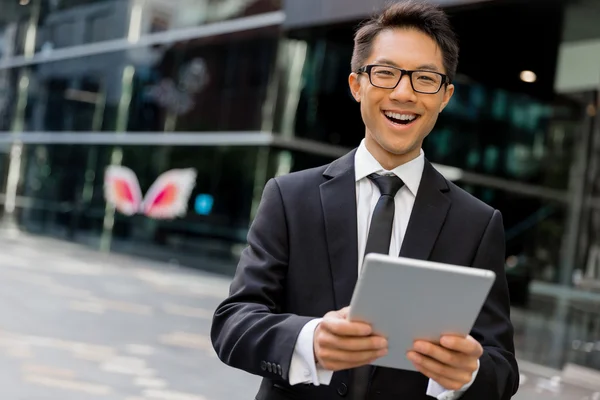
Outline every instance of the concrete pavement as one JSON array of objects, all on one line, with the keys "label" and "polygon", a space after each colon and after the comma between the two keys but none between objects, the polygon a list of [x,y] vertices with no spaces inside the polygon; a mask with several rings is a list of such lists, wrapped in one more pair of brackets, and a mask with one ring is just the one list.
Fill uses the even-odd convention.
[{"label": "concrete pavement", "polygon": [[[55,240],[21,235],[17,238],[0,240],[0,400],[82,400],[90,399],[125,400],[215,400],[252,399],[258,384],[258,378],[225,366],[216,358],[208,337],[212,312],[221,299],[227,294],[229,279],[219,276],[144,259],[96,252],[81,246]],[[534,367],[524,372],[523,386],[515,400],[549,399],[600,400],[600,395],[591,390],[563,384],[546,370]]]}]

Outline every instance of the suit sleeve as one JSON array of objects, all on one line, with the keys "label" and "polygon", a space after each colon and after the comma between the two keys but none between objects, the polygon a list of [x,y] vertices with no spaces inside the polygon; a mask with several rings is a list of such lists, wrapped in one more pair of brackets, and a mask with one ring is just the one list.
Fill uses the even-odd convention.
[{"label": "suit sleeve", "polygon": [[248,245],[241,255],[234,278],[231,284],[229,297],[220,304],[214,313],[211,330],[211,340],[219,358],[226,364],[253,374],[273,379],[279,378],[287,380],[292,356],[297,338],[301,330],[312,318],[283,313],[283,305],[285,301],[284,291],[288,265],[288,235],[284,207],[279,186],[275,180],[271,178],[267,183],[255,218],[248,233]]},{"label": "suit sleeve", "polygon": [[483,345],[484,353],[480,359],[480,368],[477,376],[471,387],[462,395],[461,400],[477,400],[485,398],[491,400],[509,400],[516,392],[519,385],[519,374],[515,354],[513,338],[513,328],[510,319],[510,304],[505,269],[505,241],[502,217],[499,211],[495,210],[482,238],[472,266],[477,268],[494,270],[496,279],[477,319],[472,330],[471,335]]}]

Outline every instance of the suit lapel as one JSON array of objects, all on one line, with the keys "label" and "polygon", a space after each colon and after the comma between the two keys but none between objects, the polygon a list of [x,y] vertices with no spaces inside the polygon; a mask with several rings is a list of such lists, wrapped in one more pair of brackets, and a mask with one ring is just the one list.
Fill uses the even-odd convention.
[{"label": "suit lapel", "polygon": [[425,161],[425,165],[421,181],[402,246],[400,252],[400,256],[410,258],[426,260],[428,259],[445,220],[449,209],[451,205],[451,200],[444,194],[450,190],[445,179],[428,161]]},{"label": "suit lapel", "polygon": [[324,172],[324,176],[329,179],[320,186],[320,191],[332,277],[336,306],[336,310],[349,305],[356,284],[358,273],[357,217],[356,195],[354,165],[355,150],[333,162]]}]

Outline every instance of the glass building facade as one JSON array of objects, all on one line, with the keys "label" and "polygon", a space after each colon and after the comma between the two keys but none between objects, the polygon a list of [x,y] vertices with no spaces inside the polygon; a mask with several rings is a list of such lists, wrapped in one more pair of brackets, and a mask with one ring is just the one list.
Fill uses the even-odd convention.
[{"label": "glass building facade", "polygon": [[[231,275],[266,181],[271,177],[328,163],[357,145],[365,133],[357,105],[351,98],[347,84],[354,28],[366,15],[347,13],[327,21],[321,18],[331,0],[316,2],[320,16],[294,25],[286,15],[298,7],[298,0],[15,0],[4,5],[0,23],[0,200],[4,228],[63,238],[108,251],[125,252]],[[507,265],[520,358],[556,368],[573,363],[600,370],[600,216],[599,170],[600,118],[598,113],[600,81],[600,7],[596,1],[489,1],[455,5],[443,0],[462,41],[455,96],[424,145],[425,155],[450,179],[503,213],[507,239]],[[109,165],[128,166],[135,174],[144,194],[162,172],[173,169],[195,168],[197,175],[184,217],[162,221],[139,214],[125,216],[105,201],[104,172]]]},{"label": "glass building facade", "polygon": [[[62,1],[33,0],[13,3],[0,25],[0,123],[2,150],[2,198],[5,223],[33,232],[67,238],[104,249],[154,255],[158,258],[220,271],[229,268],[236,255],[231,246],[244,244],[254,198],[257,168],[266,177],[275,163],[257,164],[263,154],[275,158],[275,152],[267,152],[272,136],[263,129],[267,119],[262,108],[269,102],[269,88],[278,51],[283,14],[281,3],[275,0],[191,1],[142,0]],[[104,173],[108,165],[123,165],[134,171],[143,193],[166,169],[195,168],[198,178],[189,201],[189,213],[183,218],[163,222],[138,215],[128,217],[117,212],[104,199]],[[211,209],[197,211],[198,196],[211,196]]]}]

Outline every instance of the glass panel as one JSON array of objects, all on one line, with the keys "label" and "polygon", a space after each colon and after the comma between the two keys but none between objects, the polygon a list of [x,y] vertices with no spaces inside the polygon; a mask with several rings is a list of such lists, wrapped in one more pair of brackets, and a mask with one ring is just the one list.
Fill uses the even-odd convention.
[{"label": "glass panel", "polygon": [[331,162],[336,158],[307,153],[293,150],[271,149],[269,169],[268,176],[276,176],[322,166]]},{"label": "glass panel", "polygon": [[3,1],[0,23],[0,39],[4,39],[3,54],[14,55],[33,54],[33,52],[49,52],[56,49],[115,39],[124,39],[134,31],[134,36],[139,37],[161,31],[180,29],[269,12],[281,9],[281,0],[90,0],[28,0],[20,1]]},{"label": "glass panel", "polygon": [[30,145],[24,147],[22,160],[23,166],[23,180],[16,209],[20,210],[19,221],[25,229],[74,239],[80,231],[90,234],[101,234],[105,207],[102,190],[103,167],[109,163],[111,149],[105,146],[97,147],[42,145]]},{"label": "glass panel", "polygon": [[115,52],[56,62],[36,64],[30,67],[0,71],[0,111],[5,117],[0,122],[0,130],[49,131],[224,131],[260,130],[262,121],[262,105],[265,100],[269,78],[277,49],[277,31],[273,29],[260,29],[254,31],[186,41],[169,45],[149,47],[122,52]]},{"label": "glass panel", "polygon": [[[10,152],[11,146],[8,144],[0,144],[0,194],[4,194],[6,191],[6,183],[8,176],[8,172],[10,156]],[[0,202],[0,216],[3,211],[2,202]]]},{"label": "glass panel", "polygon": [[575,259],[575,266],[578,270],[578,278],[576,284],[579,289],[600,294],[600,187],[598,183],[600,179],[599,163],[600,159],[600,106],[600,26],[598,22],[600,15],[600,2],[593,0],[584,0],[567,5],[563,29],[563,36],[557,74],[557,86],[562,91],[586,104],[586,113],[590,121],[586,139],[579,156],[582,161],[582,174],[580,179],[585,179],[585,186],[582,192],[584,198],[579,229],[576,240],[578,253]]},{"label": "glass panel", "polygon": [[569,172],[574,150],[574,139],[580,134],[583,106],[574,102],[552,105],[543,103],[523,94],[517,94],[498,89],[491,89],[470,81],[459,79],[455,83],[455,94],[445,110],[441,113],[436,126],[424,143],[424,150],[428,158],[438,163],[463,168],[469,171],[561,189],[566,189],[569,181]]},{"label": "glass panel", "polygon": [[600,370],[600,346],[597,341],[600,334],[600,314],[598,310],[600,299],[596,297],[562,300],[554,294],[537,295],[532,299],[529,310],[513,309],[511,315],[515,331],[515,339],[516,353],[518,358],[560,370],[568,363],[576,364],[592,369]]},{"label": "glass panel", "polygon": [[[120,148],[110,146],[30,145],[23,150],[23,178],[17,202],[18,221],[25,230],[62,237],[99,246],[108,233],[102,228],[114,218],[110,249],[145,255],[151,254],[162,260],[175,260],[183,264],[227,272],[235,265],[236,249],[245,243],[247,230],[249,226],[258,148],[129,146]],[[130,216],[112,212],[107,207],[104,194],[104,172],[116,153],[122,154],[122,165],[131,169],[137,177],[143,196],[163,171],[181,168],[195,168],[198,178],[187,202],[187,211],[184,217],[171,220],[152,219],[140,213]],[[208,256],[220,261],[208,260]]]},{"label": "glass panel", "polygon": [[[283,76],[280,80],[280,95],[277,100],[275,119],[275,131],[286,135],[321,141],[350,148],[355,147],[364,135],[364,125],[361,118],[359,106],[351,96],[346,78],[350,72],[350,61],[352,53],[351,40],[352,30],[339,32],[307,32],[306,36],[299,33],[300,38],[290,38],[283,41],[280,61],[284,68]],[[328,34],[332,37],[320,38]]]},{"label": "glass panel", "polygon": [[[600,73],[600,26],[597,21],[600,14],[600,3],[595,0],[584,0],[575,2],[567,2],[563,22],[555,26],[562,30],[554,90],[585,106],[585,112],[579,114],[588,121],[575,129],[568,112],[562,114],[566,116],[551,128],[558,137],[562,133],[579,130],[577,137],[568,132],[567,136],[575,137],[578,150],[572,160],[566,160],[559,156],[555,163],[570,162],[573,166],[573,179],[569,188],[570,206],[573,220],[563,225],[568,230],[561,250],[566,261],[564,265],[566,280],[561,287],[540,282],[535,282],[535,296],[532,296],[527,310],[515,309],[511,315],[516,331],[517,356],[522,359],[560,369],[569,363],[600,370],[600,256],[599,248],[600,226],[598,194],[598,147],[600,119],[597,108]],[[557,251],[558,243],[549,241],[545,245],[547,255]],[[543,168],[555,171],[559,169],[550,158]],[[558,224],[553,228],[547,227],[548,232],[560,229]]]},{"label": "glass panel", "polygon": [[[515,267],[507,270],[508,275],[517,281],[523,278],[552,282],[558,281],[561,264],[561,248],[565,227],[567,208],[565,204],[533,197],[524,196],[520,194],[494,188],[471,184],[459,181],[455,183],[475,196],[501,212],[505,228],[507,264]],[[523,299],[522,293],[513,297]]]}]

